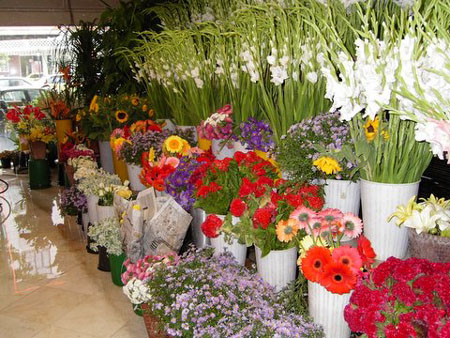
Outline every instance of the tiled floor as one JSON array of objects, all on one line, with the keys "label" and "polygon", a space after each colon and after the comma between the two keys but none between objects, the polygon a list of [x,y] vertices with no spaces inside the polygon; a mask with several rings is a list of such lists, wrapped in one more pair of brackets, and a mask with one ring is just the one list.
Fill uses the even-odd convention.
[{"label": "tiled floor", "polygon": [[[28,186],[28,175],[15,176],[12,171],[0,169],[0,177],[10,184],[9,190],[2,195],[10,202],[12,213],[0,229],[0,338],[80,338],[107,337],[120,338],[131,337],[138,338],[147,336],[142,318],[135,315],[128,300],[123,294],[121,288],[112,284],[110,273],[97,270],[98,255],[87,254],[85,247],[85,239],[80,227],[73,217],[61,217],[58,208],[58,187],[42,190],[30,190]],[[3,205],[2,220],[6,214],[8,207]]]}]

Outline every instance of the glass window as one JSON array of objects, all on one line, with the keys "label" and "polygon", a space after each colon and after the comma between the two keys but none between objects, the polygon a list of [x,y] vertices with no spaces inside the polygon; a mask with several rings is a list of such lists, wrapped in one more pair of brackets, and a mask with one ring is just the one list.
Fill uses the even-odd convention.
[{"label": "glass window", "polygon": [[24,91],[8,91],[3,94],[3,100],[9,103],[10,102],[17,102],[17,103],[26,101],[26,97]]}]

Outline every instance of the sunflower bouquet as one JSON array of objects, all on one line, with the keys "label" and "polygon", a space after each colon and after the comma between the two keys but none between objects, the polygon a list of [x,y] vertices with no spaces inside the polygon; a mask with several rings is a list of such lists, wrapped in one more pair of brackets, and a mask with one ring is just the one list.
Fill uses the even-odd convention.
[{"label": "sunflower bouquet", "polygon": [[[332,293],[341,294],[348,293],[355,288],[358,279],[363,268],[369,270],[374,262],[375,254],[368,239],[361,235],[363,225],[361,219],[351,213],[343,213],[337,209],[327,209],[317,212],[301,205],[291,213],[289,220],[294,226],[308,234],[299,242],[301,254],[298,260],[302,273],[309,281],[318,283]],[[359,238],[357,249],[346,245],[341,245],[341,240],[344,235],[352,239]]]}]

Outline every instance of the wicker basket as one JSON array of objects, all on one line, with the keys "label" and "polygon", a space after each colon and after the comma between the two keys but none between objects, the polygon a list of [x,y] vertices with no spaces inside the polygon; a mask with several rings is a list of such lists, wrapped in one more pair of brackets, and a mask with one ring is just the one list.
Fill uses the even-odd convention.
[{"label": "wicker basket", "polygon": [[159,320],[156,316],[152,315],[151,311],[148,305],[146,304],[141,304],[142,312],[142,314],[149,338],[164,338],[168,337],[165,333],[165,332],[161,330],[161,328]]},{"label": "wicker basket", "polygon": [[434,262],[438,262],[443,263],[450,262],[450,238],[432,235],[423,233],[419,234],[413,229],[408,228],[409,248],[409,252],[411,257],[423,258]]}]

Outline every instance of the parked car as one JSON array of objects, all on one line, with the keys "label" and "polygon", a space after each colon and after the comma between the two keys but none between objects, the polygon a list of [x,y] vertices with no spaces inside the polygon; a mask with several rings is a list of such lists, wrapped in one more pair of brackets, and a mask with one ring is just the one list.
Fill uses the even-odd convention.
[{"label": "parked car", "polygon": [[42,88],[47,88],[60,90],[64,90],[65,84],[65,82],[62,74],[52,74],[45,78],[44,82],[43,83]]},{"label": "parked car", "polygon": [[0,90],[0,109],[7,109],[15,105],[20,106],[24,106],[30,103],[35,99],[45,92],[45,89],[40,88],[26,87],[13,87],[15,88],[4,89]]},{"label": "parked car", "polygon": [[27,74],[26,78],[28,81],[35,82],[40,81],[43,77],[44,75],[41,73],[32,73],[28,75]]},{"label": "parked car", "polygon": [[0,89],[3,89],[13,87],[32,87],[32,83],[29,81],[23,78],[19,77],[0,77]]}]

